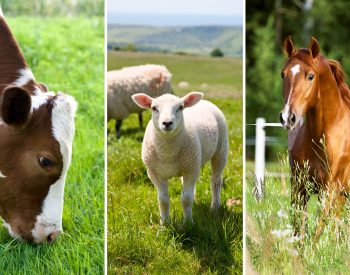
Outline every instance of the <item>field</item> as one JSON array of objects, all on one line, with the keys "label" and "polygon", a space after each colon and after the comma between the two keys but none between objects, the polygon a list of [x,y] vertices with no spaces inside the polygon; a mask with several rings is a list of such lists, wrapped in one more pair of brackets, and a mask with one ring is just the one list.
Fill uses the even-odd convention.
[{"label": "field", "polygon": [[[146,170],[141,160],[141,143],[144,131],[139,129],[137,117],[134,113],[125,120],[122,129],[122,139],[116,141],[113,121],[109,122],[110,133],[108,137],[108,273],[149,274],[242,274],[242,205],[231,205],[229,199],[242,199],[242,61],[238,59],[219,59],[200,57],[143,53],[109,52],[108,57],[108,68],[113,69],[128,65],[151,63],[165,64],[173,74],[173,85],[175,94],[182,95],[191,90],[205,91],[205,98],[214,102],[224,113],[228,122],[230,141],[230,150],[229,161],[224,174],[224,186],[221,199],[223,206],[217,215],[210,214],[210,167],[206,164],[197,183],[196,199],[194,205],[194,225],[186,228],[182,227],[182,210],[180,200],[181,184],[179,179],[172,179],[169,184],[170,190],[172,224],[167,227],[160,226],[156,191],[146,174]],[[181,80],[189,83],[189,88],[181,89],[176,86]],[[145,111],[144,117],[147,122],[150,117],[150,113]]]},{"label": "field", "polygon": [[74,96],[79,104],[76,119],[76,133],[73,149],[73,157],[66,181],[64,213],[63,214],[63,233],[53,245],[34,245],[13,240],[4,228],[0,228],[0,267],[1,273],[12,274],[95,274],[103,272],[104,216],[104,118],[104,98],[103,94],[104,86],[104,25],[102,17],[90,18],[72,18],[54,17],[48,18],[30,17],[22,17],[12,18],[7,18],[11,28],[20,44],[29,65],[38,81],[43,82],[53,91],[63,91]]},{"label": "field", "polygon": [[[259,274],[348,274],[350,265],[349,256],[349,247],[350,243],[349,232],[349,216],[346,212],[350,211],[348,203],[341,220],[337,220],[331,219],[319,241],[315,242],[313,238],[315,230],[319,220],[320,203],[318,201],[316,196],[312,196],[308,208],[308,233],[304,241],[293,240],[292,235],[291,217],[293,210],[290,204],[290,196],[289,169],[287,163],[287,155],[279,163],[269,164],[269,170],[282,172],[288,175],[284,178],[266,178],[265,198],[262,202],[258,203],[255,199],[252,192],[253,187],[251,178],[247,178],[246,199],[246,210],[247,246],[248,250],[246,264],[246,271],[255,274],[254,270]],[[334,226],[336,222],[339,226]]]}]

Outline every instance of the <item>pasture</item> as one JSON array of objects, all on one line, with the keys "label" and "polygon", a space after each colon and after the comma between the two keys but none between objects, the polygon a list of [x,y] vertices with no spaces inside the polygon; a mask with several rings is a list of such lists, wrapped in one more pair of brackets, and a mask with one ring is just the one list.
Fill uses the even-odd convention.
[{"label": "pasture", "polygon": [[[269,163],[267,167],[268,171],[281,172],[286,174],[286,177],[279,177],[267,178],[265,182],[265,199],[259,203],[256,201],[252,192],[253,187],[252,178],[247,177],[246,196],[246,223],[247,251],[246,270],[254,270],[261,274],[347,274],[350,266],[349,255],[349,247],[350,243],[349,232],[349,204],[347,204],[341,220],[331,219],[319,241],[315,242],[313,238],[319,219],[320,204],[315,195],[312,196],[308,205],[308,234],[303,242],[296,240],[292,238],[292,219],[293,209],[290,204],[290,190],[288,156],[284,154],[279,162],[273,163]],[[253,167],[253,163],[249,163],[246,167]],[[247,176],[252,172],[247,170]]]},{"label": "pasture", "polygon": [[[108,273],[151,274],[242,274],[242,205],[232,205],[231,199],[238,199],[242,202],[242,128],[242,61],[238,59],[217,59],[205,57],[150,53],[108,52],[108,70],[116,69],[124,66],[149,63],[164,64],[173,73],[173,87],[176,95],[183,95],[191,90],[204,91],[206,99],[211,100],[223,111],[228,122],[230,146],[229,161],[224,173],[224,185],[221,198],[222,206],[217,216],[210,212],[210,164],[205,166],[197,183],[195,200],[193,210],[194,226],[182,227],[182,209],[180,201],[181,187],[180,178],[172,179],[169,183],[172,225],[165,227],[159,225],[159,214],[156,190],[148,178],[141,157],[141,146],[144,130],[139,129],[137,115],[133,114],[123,122],[121,140],[115,138],[114,121],[107,123],[110,130],[108,138],[108,191],[107,195],[108,205]],[[190,86],[182,89],[177,86],[180,81],[187,81]],[[144,121],[150,120],[150,111],[145,111]]]},{"label": "pasture", "polygon": [[76,132],[73,147],[73,157],[66,181],[64,210],[63,215],[63,234],[51,245],[35,245],[13,240],[8,234],[6,228],[0,227],[0,269],[2,273],[17,274],[93,274],[103,273],[104,259],[103,254],[104,234],[104,107],[104,23],[102,17],[82,18],[72,17],[68,18],[60,17],[41,18],[37,17],[8,17],[7,20],[14,35],[19,43],[29,65],[38,81],[43,82],[53,91],[63,91],[75,97],[78,102],[78,111],[76,117]]}]

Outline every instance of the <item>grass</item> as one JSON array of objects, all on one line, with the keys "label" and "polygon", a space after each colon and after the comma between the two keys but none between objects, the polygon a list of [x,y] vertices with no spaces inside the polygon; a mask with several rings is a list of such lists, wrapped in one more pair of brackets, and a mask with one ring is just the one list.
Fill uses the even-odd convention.
[{"label": "grass", "polygon": [[[144,131],[138,128],[137,115],[133,114],[123,122],[121,139],[116,141],[113,121],[108,124],[111,131],[108,140],[108,267],[108,273],[149,274],[242,274],[242,205],[229,206],[225,204],[232,198],[242,199],[242,99],[239,95],[241,84],[241,77],[234,76],[229,79],[228,75],[241,72],[241,61],[232,59],[221,60],[188,56],[184,57],[170,55],[135,53],[110,53],[109,69],[119,68],[128,64],[155,63],[165,64],[174,75],[175,94],[183,94],[187,91],[175,87],[179,81],[189,81],[192,88],[197,89],[204,82],[208,83],[207,91],[204,96],[219,106],[224,113],[228,122],[230,142],[229,162],[224,173],[224,186],[221,199],[223,206],[217,215],[210,214],[210,165],[205,166],[197,183],[196,199],[193,207],[195,224],[186,228],[182,227],[182,210],[180,201],[181,185],[179,178],[171,180],[169,184],[170,190],[172,224],[167,227],[160,226],[156,189],[147,177],[146,170],[141,160],[141,143]],[[144,112],[145,121],[149,120],[151,112]],[[217,87],[227,87],[223,91]]]},{"label": "grass", "polygon": [[[350,266],[349,255],[349,247],[350,243],[349,232],[350,219],[348,213],[349,203],[347,203],[346,208],[340,221],[332,219],[327,226],[319,241],[315,242],[313,238],[320,216],[320,211],[321,207],[315,195],[312,196],[308,205],[308,233],[304,241],[293,241],[291,238],[293,230],[291,226],[293,211],[294,211],[290,205],[290,185],[288,176],[285,178],[267,178],[265,182],[265,198],[262,202],[258,203],[255,199],[252,192],[253,187],[251,178],[247,178],[246,199],[246,207],[247,243],[249,263],[248,269],[255,270],[260,274],[347,274]],[[281,162],[268,165],[271,170],[278,171],[289,174],[287,156],[285,156]],[[287,236],[281,237],[275,235],[284,231]],[[335,227],[335,223],[340,224]]]},{"label": "grass", "polygon": [[103,171],[104,163],[104,105],[103,101],[104,81],[104,26],[102,17],[86,19],[82,18],[68,18],[58,17],[54,18],[19,17],[7,19],[37,80],[45,83],[52,91],[64,91],[74,96],[79,104],[76,120],[76,134],[73,147],[73,157],[66,181],[64,213],[63,214],[63,233],[53,245],[34,245],[13,240],[4,228],[0,228],[0,269],[4,274],[94,274],[103,272],[104,260],[103,254],[104,234],[104,175]]}]

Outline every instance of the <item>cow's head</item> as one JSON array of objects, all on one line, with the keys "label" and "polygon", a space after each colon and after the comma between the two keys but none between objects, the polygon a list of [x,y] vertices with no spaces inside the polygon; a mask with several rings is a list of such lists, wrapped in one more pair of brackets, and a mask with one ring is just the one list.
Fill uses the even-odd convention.
[{"label": "cow's head", "polygon": [[56,239],[62,229],[62,218],[64,187],[66,175],[71,161],[72,145],[74,134],[74,118],[77,105],[75,100],[70,96],[60,93],[48,92],[46,86],[36,82],[32,73],[27,66],[23,56],[2,15],[0,10],[0,215],[11,236],[39,243],[46,241],[50,242]]}]

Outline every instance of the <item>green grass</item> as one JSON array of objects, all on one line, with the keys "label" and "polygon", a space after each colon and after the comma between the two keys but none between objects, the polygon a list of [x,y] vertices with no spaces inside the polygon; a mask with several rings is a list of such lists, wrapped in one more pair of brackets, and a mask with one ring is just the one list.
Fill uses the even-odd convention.
[{"label": "green grass", "polygon": [[[217,215],[210,213],[210,165],[205,166],[197,183],[196,199],[193,207],[195,224],[187,228],[182,228],[182,210],[180,201],[181,185],[179,178],[171,180],[169,184],[170,190],[172,226],[164,227],[159,225],[159,214],[156,190],[148,178],[141,157],[141,143],[144,131],[138,128],[137,115],[133,114],[125,120],[122,129],[122,138],[117,142],[112,122],[108,123],[111,132],[108,138],[108,260],[108,273],[149,274],[242,274],[242,205],[227,207],[226,202],[231,198],[242,199],[242,101],[237,90],[243,84],[235,82],[236,77],[241,83],[241,78],[236,76],[222,81],[229,74],[241,71],[241,61],[232,59],[220,60],[187,56],[183,57],[168,55],[131,53],[119,54],[117,59],[114,54],[108,68],[119,68],[128,64],[139,64],[148,62],[165,64],[174,73],[175,85],[179,79],[190,80],[194,87],[203,82],[209,83],[208,91],[205,96],[220,107],[226,117],[229,129],[230,149],[229,162],[224,173],[224,186],[221,199],[223,206]],[[150,112],[144,112],[145,122],[150,119]],[[186,91],[175,88],[175,93],[182,94]],[[220,86],[228,90],[213,89]]]},{"label": "green grass", "polygon": [[[334,219],[331,219],[319,241],[315,242],[313,238],[320,216],[320,205],[315,195],[312,196],[308,206],[308,234],[303,242],[288,242],[292,232],[285,237],[278,238],[272,234],[273,230],[287,230],[291,229],[293,209],[290,205],[290,193],[289,170],[286,156],[282,161],[268,166],[270,170],[284,172],[288,176],[284,178],[267,178],[265,182],[266,188],[265,198],[262,202],[258,203],[255,199],[252,193],[252,178],[247,178],[246,199],[247,244],[249,263],[249,268],[256,270],[260,274],[348,274],[350,265],[349,254],[349,240],[350,221],[348,213],[349,204],[347,204],[339,227],[334,226]],[[284,215],[278,215],[279,211],[283,211]],[[339,238],[335,232],[339,232],[340,238]]]},{"label": "green grass", "polygon": [[76,119],[76,134],[73,147],[73,157],[66,181],[64,213],[63,214],[63,226],[64,232],[53,245],[34,245],[13,240],[4,228],[0,228],[0,273],[16,274],[94,274],[103,272],[104,261],[103,257],[104,231],[104,137],[103,106],[104,76],[104,45],[103,18],[38,18],[18,17],[8,19],[9,24],[18,41],[37,80],[45,83],[53,91],[63,91],[74,96],[79,104]]}]

